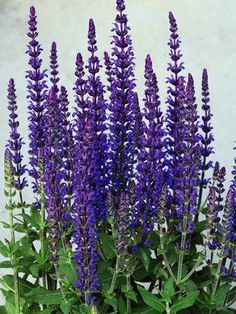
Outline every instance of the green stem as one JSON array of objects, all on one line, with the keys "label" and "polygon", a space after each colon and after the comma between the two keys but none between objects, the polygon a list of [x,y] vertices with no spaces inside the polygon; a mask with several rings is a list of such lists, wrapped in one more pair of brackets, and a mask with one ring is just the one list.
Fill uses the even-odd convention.
[{"label": "green stem", "polygon": [[91,314],[98,314],[97,307],[94,305],[92,305],[91,312]]},{"label": "green stem", "polygon": [[126,280],[127,289],[126,300],[126,304],[127,312],[128,314],[131,313],[131,308],[130,299],[128,293],[129,292],[131,288],[131,284],[130,277],[131,276],[129,268],[129,259],[126,259],[126,265],[127,269]]},{"label": "green stem", "polygon": [[59,271],[58,266],[57,264],[54,264],[55,271],[57,279],[59,283],[59,287],[64,301],[67,302],[66,293],[65,293],[63,285],[61,276]]},{"label": "green stem", "polygon": [[[17,263],[18,261],[15,253],[12,253],[11,262],[12,260],[13,270],[14,285],[15,297],[15,314],[19,314],[21,313],[20,306],[19,284],[19,279]],[[12,196],[10,196],[9,203],[10,212],[9,215],[10,223],[11,237],[11,241],[13,249],[14,251],[16,242],[15,239],[14,221],[13,212],[13,205]],[[12,195],[12,189],[10,189],[9,192],[10,195]]]},{"label": "green stem", "polygon": [[[216,279],[213,286],[211,296],[211,300],[213,301],[215,297],[216,291],[220,283],[220,278],[221,268],[223,260],[223,254],[221,254],[221,257],[219,259],[216,273],[215,277]],[[209,313],[209,314],[213,313],[212,312],[210,308]]]},{"label": "green stem", "polygon": [[160,241],[162,256],[168,271],[170,275],[174,280],[176,282],[177,282],[176,278],[172,270],[167,257],[164,251],[164,245],[163,238],[164,236],[162,226],[160,226],[159,237],[160,237]]},{"label": "green stem", "polygon": [[166,314],[171,314],[170,307],[169,308],[169,303],[170,302],[166,301]]},{"label": "green stem", "polygon": [[118,275],[120,263],[121,256],[119,254],[116,258],[116,263],[114,272],[111,283],[109,290],[109,294],[112,294],[114,290]]},{"label": "green stem", "polygon": [[[40,235],[41,253],[42,260],[46,259],[45,258],[45,208],[44,204],[45,204],[44,200],[43,185],[41,181],[40,188],[40,203],[41,207],[40,212],[41,220],[40,227],[41,225]],[[47,287],[46,280],[47,277],[46,276],[45,270],[42,275],[42,281],[43,286],[46,290]]]},{"label": "green stem", "polygon": [[200,255],[196,263],[193,267],[191,271],[180,281],[183,282],[184,282],[189,279],[196,270],[201,264],[204,259],[205,254],[206,250],[204,247],[203,254],[201,257]]},{"label": "green stem", "polygon": [[178,267],[177,276],[177,282],[180,282],[182,277],[182,269],[184,257],[184,252],[186,239],[187,231],[187,218],[188,217],[184,216],[183,225],[183,230],[181,236],[181,241],[179,253]]}]

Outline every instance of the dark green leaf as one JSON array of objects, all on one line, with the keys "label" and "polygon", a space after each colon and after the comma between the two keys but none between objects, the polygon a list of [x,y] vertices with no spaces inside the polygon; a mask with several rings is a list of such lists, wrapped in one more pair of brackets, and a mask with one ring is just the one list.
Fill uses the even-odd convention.
[{"label": "dark green leaf", "polygon": [[63,312],[63,314],[68,314],[72,312],[70,312],[71,310],[71,304],[68,302],[63,301],[60,306],[60,308]]},{"label": "dark green leaf", "polygon": [[193,291],[198,289],[197,285],[193,282],[195,281],[189,279],[189,280],[186,281],[180,284],[180,287],[186,291],[186,292]]},{"label": "dark green leaf", "polygon": [[9,257],[9,249],[7,245],[5,245],[1,240],[0,242],[0,254],[5,257]]},{"label": "dark green leaf", "polygon": [[162,312],[160,312],[155,310],[147,306],[142,306],[135,308],[132,312],[132,314],[157,314]]},{"label": "dark green leaf", "polygon": [[61,304],[62,300],[62,296],[60,290],[50,291],[45,289],[41,287],[38,287],[33,289],[28,293],[26,295],[27,299],[29,302],[33,302],[41,304],[50,305]]},{"label": "dark green leaf", "polygon": [[174,281],[172,277],[171,277],[165,282],[164,289],[164,293],[165,297],[168,297],[166,298],[171,299],[174,294],[175,294]]},{"label": "dark green leaf", "polygon": [[171,313],[177,313],[179,311],[192,306],[195,302],[198,297],[199,293],[199,291],[190,291],[186,296],[179,298],[177,302],[171,307]]},{"label": "dark green leaf", "polygon": [[139,249],[140,251],[140,256],[144,266],[146,270],[147,272],[149,267],[150,262],[151,254],[150,250],[141,248]]},{"label": "dark green leaf", "polygon": [[0,263],[0,268],[11,268],[12,266],[12,265],[11,261],[3,261],[1,262]]},{"label": "dark green leaf", "polygon": [[113,259],[116,255],[114,244],[114,240],[113,240],[112,236],[103,233],[101,234],[100,235],[101,244],[102,246],[102,250],[104,254],[107,259]]},{"label": "dark green leaf", "polygon": [[144,288],[140,286],[138,286],[138,289],[141,295],[143,300],[146,304],[150,306],[154,309],[162,313],[165,309],[165,308],[164,304],[160,301],[159,300],[156,296],[149,292]]},{"label": "dark green leaf", "polygon": [[0,314],[8,314],[6,309],[5,306],[0,306]]},{"label": "dark green leaf", "polygon": [[223,284],[219,287],[218,288],[216,292],[215,297],[213,301],[217,306],[223,305],[224,303],[225,298],[230,289],[230,285],[226,284]]}]

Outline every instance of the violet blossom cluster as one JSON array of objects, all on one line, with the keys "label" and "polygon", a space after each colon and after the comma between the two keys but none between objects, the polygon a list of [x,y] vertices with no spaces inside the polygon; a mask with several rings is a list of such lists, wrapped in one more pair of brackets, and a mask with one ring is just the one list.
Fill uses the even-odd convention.
[{"label": "violet blossom cluster", "polygon": [[[28,94],[30,175],[34,179],[33,190],[38,201],[43,196],[40,204],[46,208],[47,234],[52,263],[57,264],[60,238],[72,231],[71,245],[78,278],[74,286],[79,289],[83,300],[87,304],[96,304],[95,294],[99,288],[98,273],[100,234],[107,227],[110,235],[115,237],[115,249],[118,256],[126,257],[135,241],[134,236],[141,228],[141,244],[149,243],[149,234],[159,223],[161,232],[167,231],[174,236],[182,236],[181,241],[177,243],[177,249],[183,251],[189,249],[191,237],[199,220],[199,213],[203,205],[207,204],[206,214],[208,226],[207,245],[211,252],[222,251],[223,257],[222,272],[236,278],[236,256],[235,252],[236,232],[236,165],[233,170],[234,179],[229,190],[225,202],[225,168],[216,163],[212,180],[208,178],[207,171],[214,165],[210,158],[213,152],[213,141],[207,69],[202,70],[202,116],[200,120],[196,101],[193,75],[185,76],[177,24],[173,14],[169,12],[170,32],[170,59],[167,82],[168,90],[166,116],[161,106],[157,76],[150,55],[146,56],[144,73],[145,83],[144,99],[141,103],[136,90],[134,67],[134,54],[124,0],[116,0],[117,13],[112,31],[111,53],[104,52],[104,68],[109,86],[104,85],[102,79],[102,62],[99,58],[94,19],[89,19],[88,36],[88,60],[84,61],[82,54],[78,51],[75,62],[74,107],[71,116],[67,89],[59,84],[57,46],[55,42],[51,43],[49,79],[42,68],[41,47],[38,41],[37,23],[35,8],[30,8],[27,54],[29,55],[29,69],[26,74]],[[18,120],[14,80],[10,79],[8,89],[10,138],[8,142],[7,161],[11,158],[15,189],[22,190],[27,184],[24,176],[26,169],[22,162],[21,150],[23,141],[18,131]],[[202,203],[203,190],[209,186],[207,201]],[[228,259],[232,265],[227,268]],[[224,216],[220,218],[223,210]]]}]

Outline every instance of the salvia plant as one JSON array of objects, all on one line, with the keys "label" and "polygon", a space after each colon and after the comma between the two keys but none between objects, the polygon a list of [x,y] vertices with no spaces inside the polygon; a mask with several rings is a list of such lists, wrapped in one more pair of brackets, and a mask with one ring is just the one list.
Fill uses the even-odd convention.
[{"label": "salvia plant", "polygon": [[[221,164],[211,161],[213,152],[212,113],[210,102],[207,69],[202,70],[202,106],[196,103],[194,80],[191,74],[185,75],[177,24],[173,12],[169,13],[170,32],[166,108],[164,112],[159,96],[158,79],[153,66],[151,56],[147,55],[144,66],[145,90],[143,95],[137,96],[135,75],[135,58],[124,0],[116,0],[116,15],[112,30],[111,52],[104,52],[104,59],[99,59],[95,22],[90,18],[88,25],[88,59],[84,59],[79,51],[76,57],[73,88],[74,100],[71,113],[66,87],[60,85],[57,45],[52,41],[50,52],[50,69],[45,70],[41,57],[42,48],[38,38],[36,9],[32,6],[29,11],[27,48],[28,68],[26,72],[28,111],[29,163],[25,165],[22,153],[23,140],[18,130],[19,124],[15,83],[11,77],[8,86],[9,135],[4,156],[6,209],[10,220],[2,222],[3,228],[9,229],[9,238],[0,240],[0,252],[3,257],[0,266],[8,272],[0,280],[5,305],[0,307],[0,314],[67,313],[95,314],[118,313],[123,314],[186,313],[236,313],[233,308],[236,298],[236,165],[233,166],[231,183],[227,191],[225,185],[226,170]],[[32,200],[29,204],[23,199],[26,189],[32,189]],[[104,71],[107,77],[105,85],[101,78]]]}]

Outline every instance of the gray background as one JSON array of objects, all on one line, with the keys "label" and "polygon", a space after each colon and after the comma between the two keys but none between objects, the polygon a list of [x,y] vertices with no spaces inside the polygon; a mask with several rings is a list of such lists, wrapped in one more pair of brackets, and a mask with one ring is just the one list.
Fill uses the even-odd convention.
[{"label": "gray background", "polygon": [[[172,10],[176,16],[182,41],[182,48],[186,69],[186,74],[189,70],[195,77],[198,100],[200,105],[200,84],[202,67],[207,67],[209,71],[212,110],[214,115],[215,155],[213,160],[218,160],[228,169],[227,182],[231,178],[230,173],[235,154],[232,149],[234,145],[236,126],[236,92],[235,88],[236,76],[236,43],[235,39],[236,21],[236,0],[127,0],[127,10],[132,31],[132,37],[136,55],[136,69],[138,89],[142,100],[143,86],[143,67],[146,54],[150,53],[153,59],[154,67],[158,75],[161,97],[164,109],[166,93],[165,82],[167,74],[166,67],[168,60],[168,50],[167,43],[169,34],[168,11]],[[48,67],[48,55],[51,41],[55,40],[58,44],[61,82],[69,89],[71,102],[73,100],[74,62],[77,51],[81,51],[87,58],[86,42],[88,19],[92,16],[96,22],[99,53],[102,58],[104,50],[109,50],[111,37],[110,29],[115,15],[114,0],[42,0],[38,1],[14,0],[0,0],[0,106],[1,110],[0,139],[0,174],[3,179],[3,156],[4,148],[8,134],[8,118],[6,96],[7,81],[11,76],[16,80],[20,120],[21,124],[20,129],[27,143],[27,112],[25,72],[27,68],[27,58],[25,54],[28,11],[30,5],[36,5],[40,35],[39,39],[44,49],[43,56],[45,67]],[[2,179],[0,183],[1,218],[5,220],[6,214],[4,209],[3,184]],[[28,190],[26,198],[30,199],[31,195]],[[2,238],[6,231],[1,231]],[[24,151],[28,151],[25,146]]]}]

